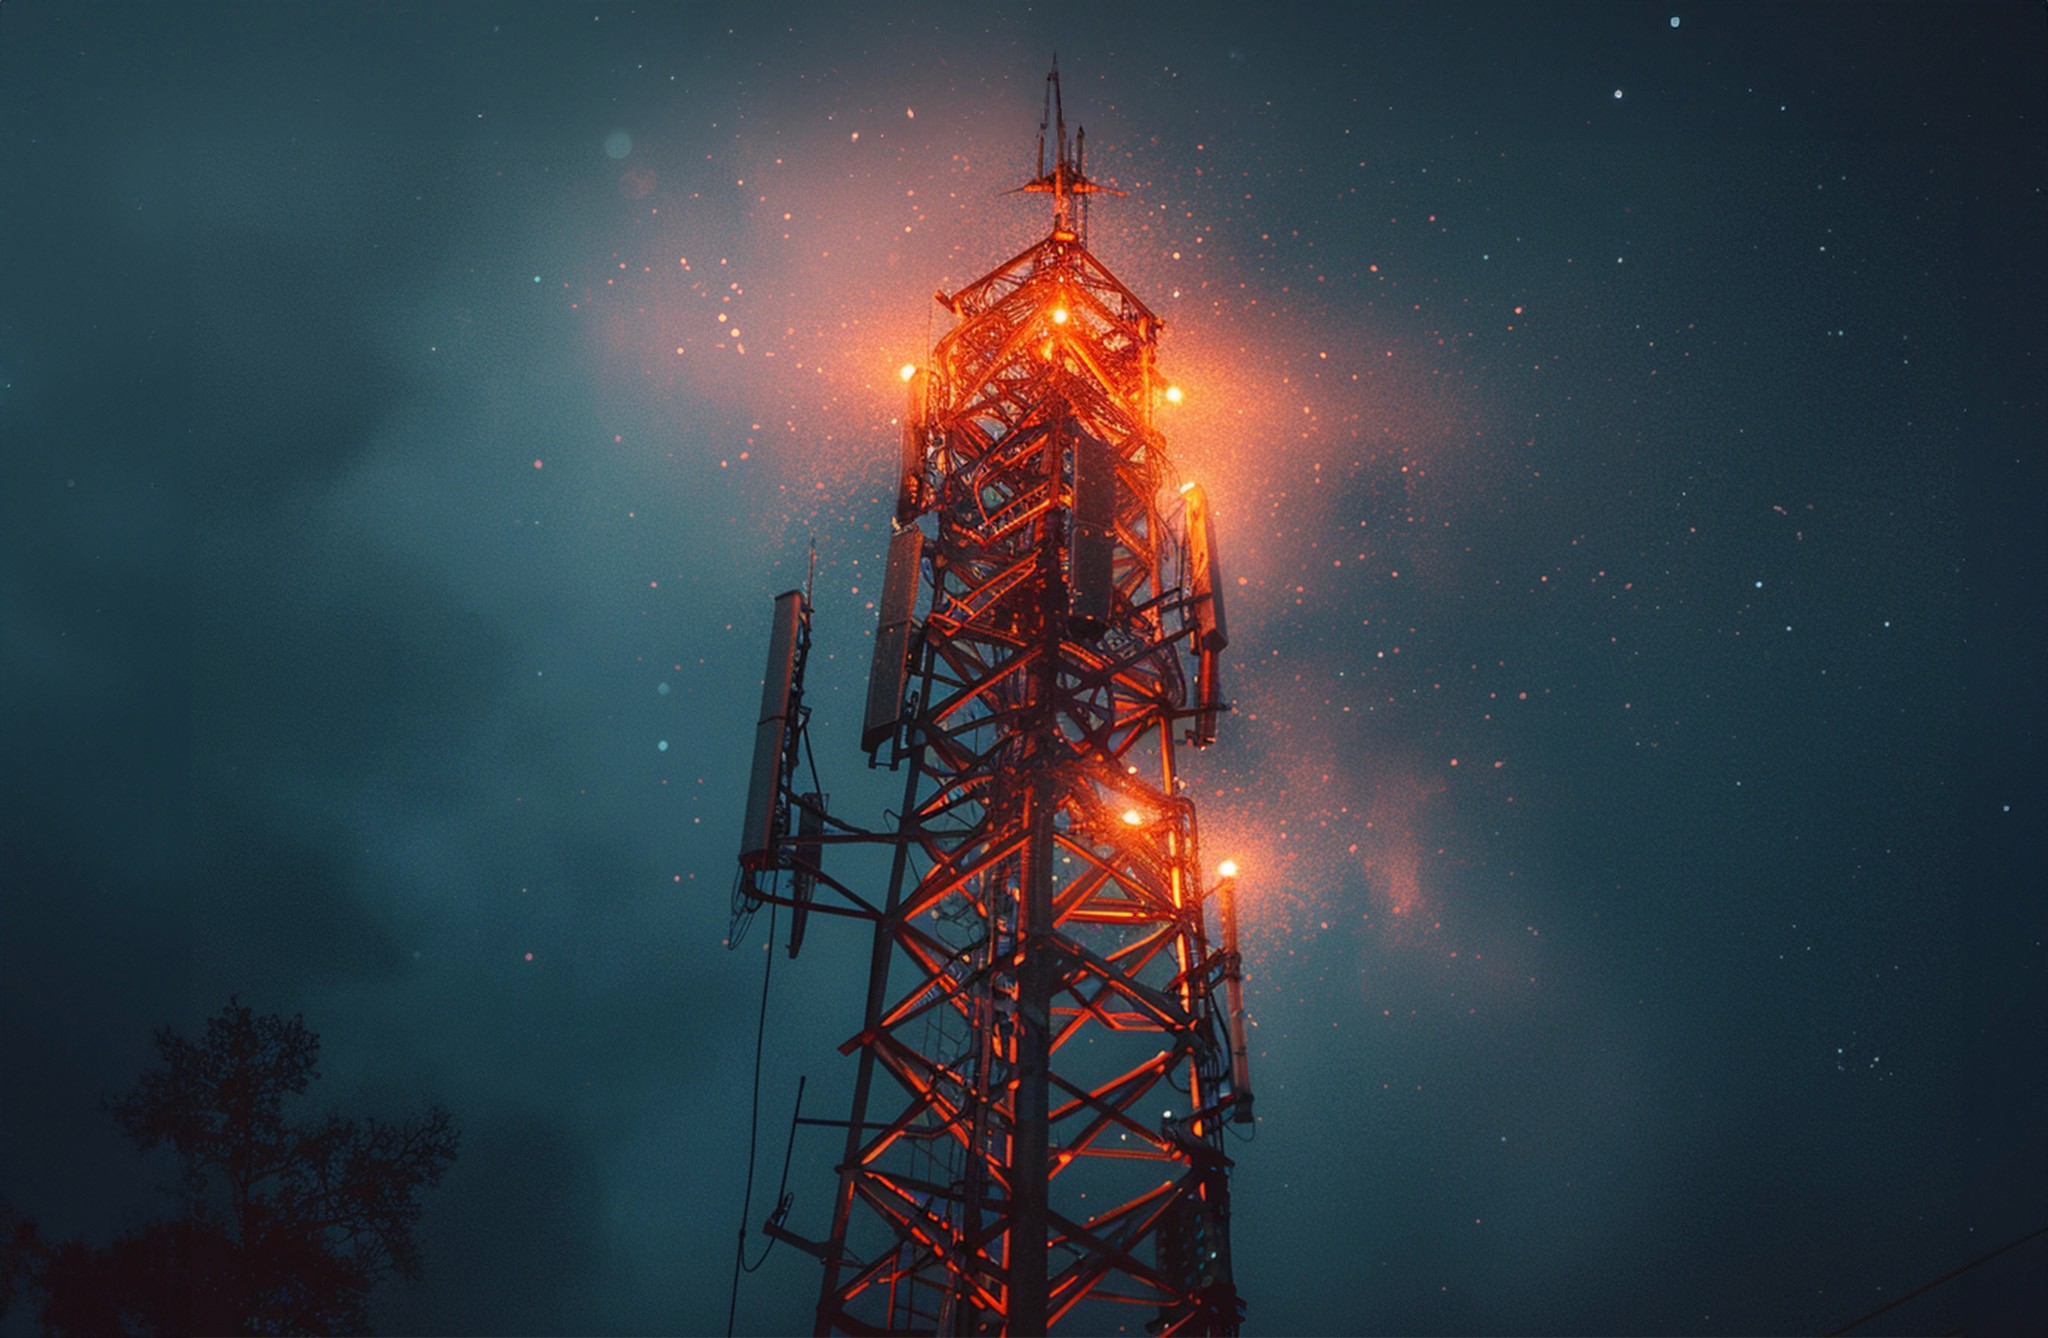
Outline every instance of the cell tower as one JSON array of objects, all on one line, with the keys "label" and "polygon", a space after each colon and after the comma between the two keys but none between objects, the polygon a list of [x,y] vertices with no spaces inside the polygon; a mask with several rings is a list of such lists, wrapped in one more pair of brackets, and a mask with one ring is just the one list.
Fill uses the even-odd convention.
[{"label": "cell tower", "polygon": [[[822,1260],[817,1333],[1040,1334],[1052,1329],[1232,1335],[1243,1313],[1232,1275],[1226,1124],[1252,1120],[1234,914],[1235,866],[1206,887],[1194,807],[1176,772],[1176,743],[1210,744],[1223,703],[1217,661],[1228,639],[1212,521],[1202,489],[1175,477],[1154,412],[1178,396],[1154,367],[1161,321],[1085,247],[1088,196],[1107,191],[1085,175],[1084,132],[1067,137],[1056,69],[1049,76],[1037,176],[1021,189],[1051,195],[1050,235],[939,303],[957,319],[924,368],[910,367],[898,495],[862,733],[870,764],[905,771],[901,813],[889,830],[863,831],[827,813],[822,795],[796,792],[810,600],[795,590],[777,598],[734,917],[769,903],[789,908],[793,955],[814,912],[867,919],[874,934],[865,1009],[841,1050],[858,1058],[851,1109],[844,1131],[837,1195],[824,1239],[803,1238],[776,1213],[765,1230]],[[828,848],[859,841],[894,848],[885,895],[865,897],[824,870]]]}]

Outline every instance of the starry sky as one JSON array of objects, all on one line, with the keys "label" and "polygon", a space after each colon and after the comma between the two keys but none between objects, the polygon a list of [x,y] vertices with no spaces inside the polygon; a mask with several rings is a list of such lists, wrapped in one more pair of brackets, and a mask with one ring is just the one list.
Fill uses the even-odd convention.
[{"label": "starry sky", "polygon": [[[54,1232],[104,1238],[161,1210],[165,1167],[134,1155],[98,1106],[146,1065],[152,1027],[195,1025],[229,996],[304,1016],[327,1042],[317,1102],[394,1113],[444,1100],[464,1124],[464,1151],[425,1216],[426,1278],[380,1294],[382,1328],[434,1332],[720,1332],[745,1169],[763,930],[727,949],[728,896],[770,599],[817,563],[812,739],[836,811],[875,823],[896,791],[856,750],[906,363],[947,328],[932,302],[1043,235],[1043,199],[1002,194],[1030,176],[1044,72],[1054,51],[1096,176],[1130,193],[1094,204],[1091,249],[1168,320],[1160,359],[1187,396],[1162,422],[1176,463],[1210,490],[1233,587],[1225,738],[1186,764],[1209,849],[1242,863],[1258,1138],[1238,1149],[1233,1239],[1251,1332],[1821,1332],[2048,1222],[2043,733],[2048,31],[2039,4],[875,5],[65,5],[6,0],[0,19],[0,1039],[0,1194]],[[798,1075],[809,1115],[845,1114],[866,938],[827,923],[771,982],[754,1221],[771,1205]],[[2048,1255],[2036,1240],[1858,1332],[2040,1324]],[[784,1248],[745,1282],[740,1332],[807,1332],[817,1265]],[[793,1229],[825,1235],[836,1146],[805,1134],[789,1168]]]}]

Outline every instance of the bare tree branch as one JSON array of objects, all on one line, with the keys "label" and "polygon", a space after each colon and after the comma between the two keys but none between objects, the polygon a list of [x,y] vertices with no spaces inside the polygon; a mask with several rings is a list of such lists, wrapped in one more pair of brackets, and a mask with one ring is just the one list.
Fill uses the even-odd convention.
[{"label": "bare tree branch", "polygon": [[142,1150],[167,1145],[181,1162],[181,1214],[101,1247],[43,1242],[33,1223],[7,1212],[1,1217],[0,1315],[23,1289],[40,1295],[45,1330],[59,1334],[147,1334],[222,1331],[277,1333],[362,1331],[372,1288],[388,1274],[419,1277],[423,1257],[414,1235],[425,1191],[437,1185],[459,1149],[459,1131],[450,1112],[435,1104],[425,1114],[394,1121],[331,1114],[305,1124],[289,1120],[285,1105],[318,1078],[319,1039],[297,1015],[260,1014],[233,997],[194,1042],[165,1027],[154,1036],[160,1062],[107,1109]]}]

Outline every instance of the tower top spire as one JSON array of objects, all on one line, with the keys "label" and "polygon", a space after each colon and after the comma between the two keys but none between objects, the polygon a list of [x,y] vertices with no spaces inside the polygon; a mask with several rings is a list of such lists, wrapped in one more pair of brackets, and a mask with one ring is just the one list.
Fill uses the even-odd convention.
[{"label": "tower top spire", "polygon": [[[1061,240],[1077,240],[1085,229],[1085,209],[1076,206],[1074,197],[1096,193],[1122,194],[1126,192],[1099,185],[1085,175],[1085,128],[1078,128],[1070,142],[1064,116],[1056,52],[1046,80],[1045,100],[1037,144],[1037,176],[1020,190],[1054,195],[1054,238]],[[1054,162],[1049,170],[1047,166],[1048,130],[1053,132]]]}]

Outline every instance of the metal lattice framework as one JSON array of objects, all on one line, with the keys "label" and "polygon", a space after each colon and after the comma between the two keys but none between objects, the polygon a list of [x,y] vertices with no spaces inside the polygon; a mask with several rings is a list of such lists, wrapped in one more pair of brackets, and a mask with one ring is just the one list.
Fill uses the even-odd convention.
[{"label": "metal lattice framework", "polygon": [[[881,907],[852,898],[876,926],[864,1026],[842,1047],[860,1063],[829,1238],[815,1243],[770,1226],[824,1260],[817,1332],[886,1333],[1102,1332],[1141,1324],[1157,1333],[1235,1333],[1241,1311],[1230,1268],[1225,1121],[1250,1119],[1236,988],[1236,945],[1210,942],[1194,807],[1175,776],[1176,725],[1201,744],[1214,735],[1216,653],[1225,641],[1200,491],[1176,491],[1153,410],[1167,389],[1153,365],[1160,320],[1085,248],[1080,204],[1095,189],[1054,113],[1056,162],[1027,187],[1054,196],[1051,235],[941,302],[958,320],[912,383],[900,498],[868,714],[867,747],[907,770],[892,882]],[[822,823],[808,821],[811,847],[775,861],[814,878]],[[1183,659],[1201,667],[1193,708]]]}]

